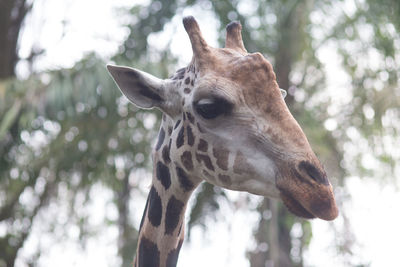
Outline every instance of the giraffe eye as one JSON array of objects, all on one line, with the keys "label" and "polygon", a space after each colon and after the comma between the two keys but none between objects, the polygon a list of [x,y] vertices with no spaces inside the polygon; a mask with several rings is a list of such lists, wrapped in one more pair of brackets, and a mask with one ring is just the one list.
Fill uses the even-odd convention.
[{"label": "giraffe eye", "polygon": [[214,98],[210,99],[202,99],[194,103],[194,107],[197,113],[205,119],[213,119],[219,116],[220,115],[229,113],[231,110],[233,105],[224,99],[220,98]]}]

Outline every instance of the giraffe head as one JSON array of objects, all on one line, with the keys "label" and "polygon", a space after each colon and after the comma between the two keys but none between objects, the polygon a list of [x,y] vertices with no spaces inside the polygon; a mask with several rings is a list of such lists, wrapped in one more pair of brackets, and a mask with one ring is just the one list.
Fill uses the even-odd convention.
[{"label": "giraffe head", "polygon": [[108,66],[109,71],[125,96],[136,105],[143,108],[158,107],[164,114],[158,142],[155,149],[155,158],[160,160],[161,166],[169,166],[169,170],[186,191],[192,190],[196,181],[204,180],[222,187],[270,197],[280,197],[289,210],[296,215],[307,218],[317,217],[326,220],[331,220],[337,217],[338,212],[332,188],[324,169],[312,150],[304,133],[289,111],[276,81],[276,76],[270,63],[259,53],[248,53],[243,44],[241,34],[241,25],[235,21],[227,25],[226,48],[214,48],[208,45],[202,36],[199,26],[193,17],[185,17],[183,23],[191,42],[194,57],[188,67],[178,70],[171,78],[162,80],[142,71],[126,67]]}]

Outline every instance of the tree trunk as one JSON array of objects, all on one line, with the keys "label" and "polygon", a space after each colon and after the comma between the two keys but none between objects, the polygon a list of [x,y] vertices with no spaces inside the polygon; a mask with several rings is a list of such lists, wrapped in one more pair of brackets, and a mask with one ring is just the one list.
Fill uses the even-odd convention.
[{"label": "tree trunk", "polygon": [[[265,198],[257,210],[262,215],[259,222],[258,227],[254,235],[257,245],[256,249],[248,253],[251,267],[288,267],[295,266],[290,257],[291,245],[291,239],[290,235],[291,225],[286,223],[291,215],[277,200],[269,199]],[[302,266],[297,264],[296,266]]]},{"label": "tree trunk", "polygon": [[279,239],[279,235],[278,208],[278,204],[276,200],[270,200],[269,203],[270,203],[269,208],[271,213],[271,217],[268,229],[268,236],[270,249],[269,252],[270,259],[272,263],[273,266],[280,266],[279,264],[281,255],[279,242],[277,242]]},{"label": "tree trunk", "polygon": [[15,66],[19,59],[18,56],[18,39],[21,27],[23,22],[26,15],[31,9],[32,5],[27,5],[25,0],[1,0],[0,3],[0,79],[4,79],[15,76]]},{"label": "tree trunk", "polygon": [[268,221],[271,217],[269,213],[268,214],[270,202],[272,200],[265,198],[260,204],[257,210],[261,216],[258,226],[258,228],[254,234],[254,237],[256,240],[257,247],[252,251],[248,252],[248,259],[249,257],[251,267],[261,267],[268,266],[266,263],[268,262],[269,258],[267,251],[272,249],[270,245],[272,243],[268,240],[272,238],[267,234],[270,232]]},{"label": "tree trunk", "polygon": [[129,176],[130,175],[126,174],[123,179],[120,183],[121,188],[122,187],[117,196],[118,216],[118,226],[119,230],[118,243],[118,253],[122,260],[121,267],[132,267],[133,255],[135,254],[136,248],[137,233],[135,229],[131,225],[129,221],[129,207],[130,193],[132,188],[129,182]]}]

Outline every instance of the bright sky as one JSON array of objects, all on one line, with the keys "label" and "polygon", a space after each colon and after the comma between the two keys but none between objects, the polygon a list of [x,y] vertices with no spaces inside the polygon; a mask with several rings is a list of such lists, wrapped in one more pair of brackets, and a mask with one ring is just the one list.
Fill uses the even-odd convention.
[{"label": "bright sky", "polygon": [[[132,1],[118,0],[111,1],[103,0],[88,0],[82,1],[74,0],[56,1],[36,0],[33,16],[27,20],[27,27],[23,35],[21,55],[26,56],[34,41],[47,50],[34,67],[38,70],[65,67],[70,67],[85,54],[94,51],[106,58],[114,54],[128,33],[121,25],[127,19],[116,12],[115,8],[132,5]],[[353,233],[358,241],[355,252],[356,263],[370,263],[370,267],[393,266],[400,266],[398,254],[398,241],[400,237],[400,214],[399,210],[400,196],[391,185],[381,186],[371,180],[352,177],[346,181],[352,200],[345,200],[344,207],[351,223]],[[249,266],[244,253],[253,245],[252,232],[259,215],[248,211],[243,207],[237,212],[227,206],[220,209],[225,219],[215,223],[211,221],[205,237],[200,228],[194,228],[190,243],[186,242],[181,252],[178,266],[223,266],[240,267]],[[44,247],[49,250],[41,256],[40,266],[106,266],[115,265],[117,228],[113,227],[101,231],[98,236],[89,240],[85,252],[70,240],[61,239],[55,244],[49,233],[44,235],[38,222],[21,255],[26,256],[38,246]],[[319,220],[313,220],[313,238],[305,260],[306,266],[340,267],[349,265],[342,262],[332,248],[332,244],[337,241],[329,223]],[[157,37],[158,41],[171,35],[175,36],[170,48],[176,55],[180,55],[182,64],[189,62],[191,55],[190,44],[181,24],[181,17],[177,17]],[[107,205],[108,193],[101,188],[97,188],[96,194],[101,191],[102,198],[93,198],[93,223],[100,225],[105,216],[115,216],[115,210]],[[184,15],[195,14],[203,28],[210,27],[204,31],[206,38],[212,45],[216,44],[215,20],[206,12],[190,9],[183,11]],[[326,51],[319,56],[334,73],[338,73],[339,63],[332,59],[332,51]],[[140,211],[134,216],[138,224],[144,205],[144,195],[134,202]],[[245,193],[228,192],[230,198],[234,203],[243,198]],[[327,78],[332,88],[342,87],[336,76]],[[18,67],[19,76],[26,77],[26,67],[22,62]],[[77,238],[78,230],[71,227],[69,234],[72,240]],[[62,208],[58,211],[49,212],[62,221]],[[339,217],[334,223],[338,225],[343,225],[343,218]],[[16,267],[26,266],[18,261]],[[154,40],[154,36],[149,38],[150,43]]]}]

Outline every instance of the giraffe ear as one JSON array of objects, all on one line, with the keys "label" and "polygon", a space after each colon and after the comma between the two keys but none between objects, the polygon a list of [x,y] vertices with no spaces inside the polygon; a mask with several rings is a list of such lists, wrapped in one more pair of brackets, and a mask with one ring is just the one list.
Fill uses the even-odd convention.
[{"label": "giraffe ear", "polygon": [[152,75],[132,68],[121,66],[107,65],[107,69],[120,89],[123,94],[133,103],[138,106],[142,108],[147,108],[158,107],[162,106],[164,101],[163,80],[159,79]]}]

